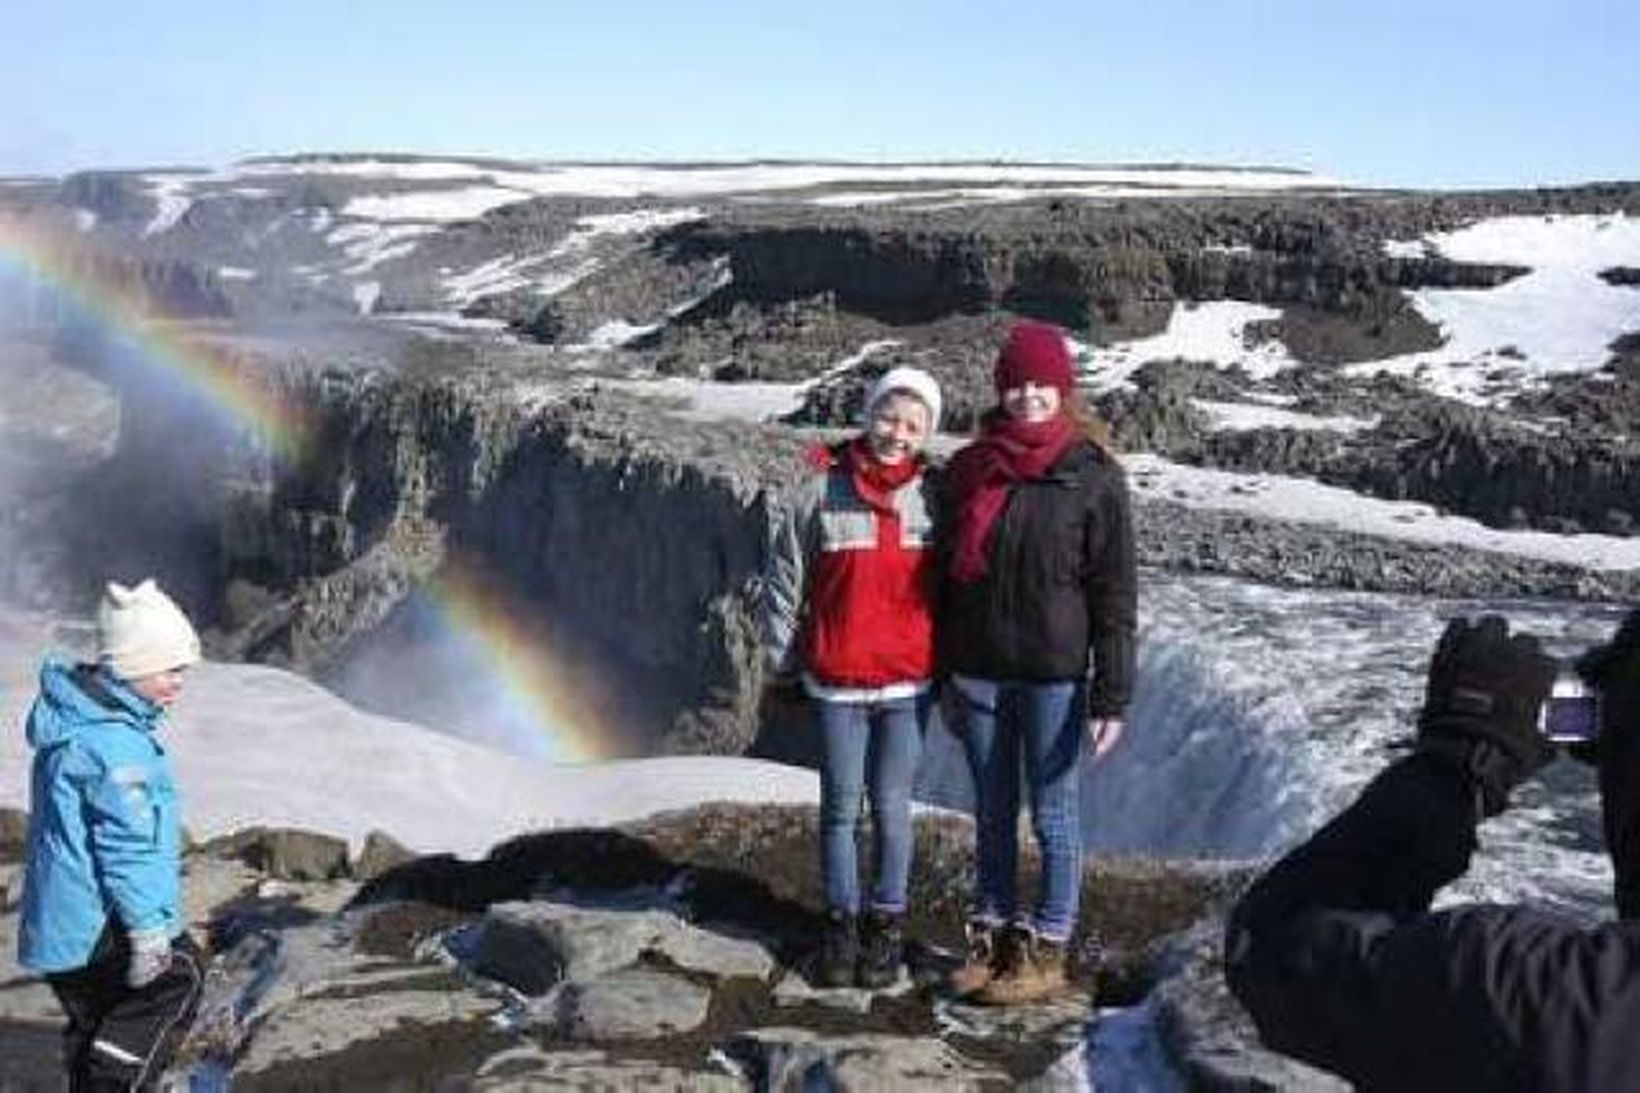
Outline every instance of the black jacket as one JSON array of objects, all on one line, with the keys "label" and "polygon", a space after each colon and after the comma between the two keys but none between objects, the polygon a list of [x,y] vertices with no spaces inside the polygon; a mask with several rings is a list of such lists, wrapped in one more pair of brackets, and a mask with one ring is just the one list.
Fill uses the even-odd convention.
[{"label": "black jacket", "polygon": [[[941,670],[987,678],[1056,681],[1089,679],[1090,713],[1118,716],[1130,698],[1133,677],[1136,610],[1135,554],[1127,484],[1120,466],[1087,443],[1077,443],[1041,479],[1015,484],[989,538],[986,575],[971,583],[943,579],[936,635]],[[942,555],[948,559],[956,521],[945,519]],[[950,502],[940,505],[942,514],[955,513]]]},{"label": "black jacket", "polygon": [[1422,1091],[1640,1091],[1640,922],[1618,922],[1588,930],[1552,914],[1525,907],[1463,905],[1431,913],[1434,892],[1466,871],[1475,843],[1475,808],[1469,780],[1432,756],[1415,754],[1381,773],[1352,807],[1275,865],[1242,899],[1231,916],[1226,939],[1226,978],[1271,1047],[1341,1075],[1365,1090]]}]

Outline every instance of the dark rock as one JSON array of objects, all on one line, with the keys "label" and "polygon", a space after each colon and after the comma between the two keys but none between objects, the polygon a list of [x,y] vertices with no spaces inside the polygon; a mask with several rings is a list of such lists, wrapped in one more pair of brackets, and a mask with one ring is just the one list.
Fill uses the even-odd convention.
[{"label": "dark rock", "polygon": [[348,845],[344,839],[297,829],[254,827],[208,841],[201,850],[213,856],[236,859],[273,878],[296,881],[321,881],[347,877],[349,872]]},{"label": "dark rock", "polygon": [[23,861],[26,849],[29,817],[28,812],[8,807],[0,807],[0,863]]},{"label": "dark rock", "polygon": [[1626,266],[1617,266],[1600,271],[1599,276],[1609,284],[1616,286],[1640,286],[1640,267]]},{"label": "dark rock", "polygon": [[681,977],[647,968],[629,967],[611,972],[592,981],[565,983],[549,1002],[550,1027],[557,1035],[573,1041],[600,1042],[653,1039],[695,1029],[706,1020],[713,991]]}]

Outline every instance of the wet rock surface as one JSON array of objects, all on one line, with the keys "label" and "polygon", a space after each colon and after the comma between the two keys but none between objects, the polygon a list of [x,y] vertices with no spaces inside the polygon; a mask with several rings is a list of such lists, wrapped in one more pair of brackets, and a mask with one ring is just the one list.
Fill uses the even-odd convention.
[{"label": "wet rock surface", "polygon": [[[935,814],[920,818],[907,976],[887,991],[823,991],[801,985],[820,924],[813,808],[709,805],[614,831],[543,833],[497,847],[485,864],[418,858],[368,884],[279,881],[234,859],[190,854],[186,882],[192,903],[210,902],[196,928],[213,942],[205,1004],[178,1071],[231,1077],[235,1089],[447,1088],[449,1082],[483,1089],[596,1088],[601,1083],[660,1081],[670,1088],[753,1089],[799,1080],[839,1088],[951,1089],[1074,1088],[1086,1066],[1086,1038],[1100,1006],[1136,1000],[1151,984],[1166,937],[1219,906],[1235,880],[1222,870],[1114,860],[1090,862],[1085,928],[1104,942],[1078,941],[1074,988],[1050,1003],[1002,1011],[950,999],[939,983],[953,962],[972,827],[963,818]],[[58,1014],[47,989],[18,969],[0,969],[0,1087],[52,1088]],[[0,945],[10,960],[16,914],[0,914]]]}]

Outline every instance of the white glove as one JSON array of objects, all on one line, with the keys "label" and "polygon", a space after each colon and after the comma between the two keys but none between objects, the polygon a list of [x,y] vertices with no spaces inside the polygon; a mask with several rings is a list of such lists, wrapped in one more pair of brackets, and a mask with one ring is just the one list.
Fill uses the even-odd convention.
[{"label": "white glove", "polygon": [[171,941],[163,927],[149,930],[133,931],[129,934],[130,954],[126,977],[126,984],[133,989],[140,989],[150,984],[168,969],[171,961]]}]

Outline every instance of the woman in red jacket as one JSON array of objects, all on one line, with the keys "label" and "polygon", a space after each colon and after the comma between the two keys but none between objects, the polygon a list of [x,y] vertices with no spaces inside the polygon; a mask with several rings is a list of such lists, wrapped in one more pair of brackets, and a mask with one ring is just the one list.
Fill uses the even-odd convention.
[{"label": "woman in red jacket", "polygon": [[[910,796],[928,717],[933,660],[932,615],[931,508],[923,447],[937,426],[941,400],[937,382],[917,368],[891,368],[872,386],[865,403],[865,431],[849,441],[811,451],[809,470],[774,530],[764,586],[764,626],[769,657],[776,676],[798,677],[816,706],[823,747],[821,774],[821,860],[828,919],[816,978],[825,986],[886,986],[898,976],[912,847]],[[876,875],[868,909],[862,917],[855,844],[861,796],[869,787]]]}]

